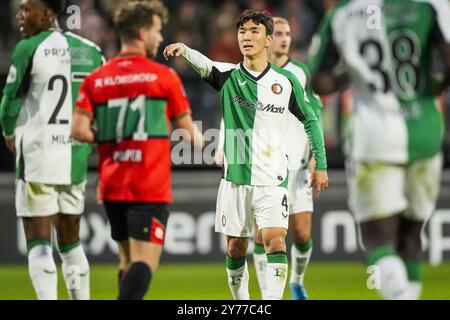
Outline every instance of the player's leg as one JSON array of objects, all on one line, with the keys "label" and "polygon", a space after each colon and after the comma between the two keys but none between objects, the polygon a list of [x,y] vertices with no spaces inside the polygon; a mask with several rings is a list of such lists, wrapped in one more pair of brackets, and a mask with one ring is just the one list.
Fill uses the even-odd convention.
[{"label": "player's leg", "polygon": [[266,275],[267,259],[262,238],[262,233],[255,224],[254,227],[254,242],[253,259],[258,282],[261,293],[262,299],[265,299],[267,286],[266,279]]},{"label": "player's leg", "polygon": [[270,300],[278,300],[282,299],[285,287],[288,269],[288,263],[285,240],[288,227],[288,209],[287,188],[275,186],[262,186],[260,187],[254,187],[253,202],[253,207],[257,224],[262,231],[262,235],[267,259],[266,277],[267,287],[267,294],[265,299]]},{"label": "player's leg", "polygon": [[122,284],[120,288],[119,300],[142,300],[148,290],[152,278],[158,267],[162,251],[162,244],[159,244],[136,239],[130,237],[129,242],[131,263],[122,281]]},{"label": "player's leg", "polygon": [[248,268],[246,258],[248,243],[248,239],[252,234],[252,230],[254,219],[251,207],[251,197],[252,187],[236,185],[223,179],[222,178],[219,188],[217,199],[216,212],[215,231],[222,233],[227,236],[227,252],[226,259],[227,281],[234,300],[250,300],[248,288],[249,280]]},{"label": "player's leg", "polygon": [[362,240],[367,252],[367,262],[368,266],[376,266],[380,273],[380,293],[386,299],[410,299],[409,287],[406,268],[396,249],[396,245],[399,220],[399,215],[389,217],[371,221],[367,221],[360,224]]},{"label": "player's leg", "polygon": [[286,250],[285,238],[288,230],[281,228],[263,227],[262,230],[263,239],[265,247],[267,258],[266,278],[267,284],[267,293],[265,299],[268,300],[282,300],[286,283],[288,268],[288,262]]},{"label": "player's leg", "polygon": [[413,221],[403,217],[400,217],[398,233],[398,237],[397,250],[405,265],[409,282],[409,289],[411,294],[411,298],[416,300],[420,298],[422,289],[422,282],[420,260],[422,250],[421,243],[421,231],[423,226],[423,222]]},{"label": "player's leg", "polygon": [[410,292],[413,299],[419,299],[421,294],[422,282],[420,260],[422,251],[421,240],[421,231],[424,224],[430,217],[434,211],[439,193],[442,169],[442,155],[438,154],[431,158],[413,162],[412,164],[408,166],[406,180],[406,193],[409,200],[408,208],[404,213],[400,219],[398,242],[397,249],[405,264],[407,270],[410,287]]},{"label": "player's leg", "polygon": [[293,240],[290,252],[291,254],[291,269],[289,285],[291,291],[291,295],[294,300],[306,300],[308,298],[304,284],[304,275],[312,253],[311,224],[313,205],[313,201],[312,190],[309,186],[310,176],[309,170],[293,170],[289,172],[289,210],[290,214],[289,221],[289,226]]},{"label": "player's leg", "polygon": [[227,246],[226,267],[228,278],[228,284],[234,300],[250,300],[248,287],[249,281],[248,265],[246,261],[246,257],[248,246],[248,238],[227,236]]},{"label": "player's leg", "polygon": [[27,245],[28,255],[28,267],[29,273],[37,298],[41,300],[57,300],[57,271],[52,252],[51,237],[52,227],[51,216],[58,211],[57,202],[57,198],[53,190],[45,185],[26,182],[22,180],[16,180],[16,208],[18,217],[22,218]]},{"label": "player's leg", "polygon": [[396,249],[396,245],[399,219],[399,213],[406,209],[407,203],[404,193],[405,169],[401,166],[390,165],[381,163],[358,163],[352,169],[349,181],[349,204],[360,226],[362,241],[365,247],[368,266],[376,266],[380,273],[380,294],[386,299],[409,299],[407,272],[405,266]]},{"label": "player's leg", "polygon": [[88,261],[81,244],[79,237],[79,230],[81,215],[76,215],[58,214],[53,217],[53,223],[57,232],[58,251],[62,262],[62,271],[69,297],[72,300],[90,300],[90,271]]},{"label": "player's leg", "polygon": [[108,217],[109,223],[110,221],[111,235],[112,239],[118,244],[119,258],[118,285],[119,291],[122,284],[124,278],[131,262],[130,254],[128,237],[127,216],[127,204],[123,202],[113,201],[104,201],[103,204]]},{"label": "player's leg", "polygon": [[289,224],[293,241],[291,249],[291,271],[289,285],[290,283],[291,295],[294,300],[307,300],[308,298],[304,284],[304,277],[312,252],[311,226],[312,214],[311,212],[298,212],[290,215]]},{"label": "player's leg", "polygon": [[59,252],[62,262],[62,271],[68,293],[71,300],[90,300],[90,272],[88,260],[82,247],[79,236],[81,215],[84,210],[84,197],[86,182],[75,185],[61,186],[57,186],[56,189],[59,195],[59,207],[62,214],[58,214],[53,217],[53,223],[57,232],[57,239]]},{"label": "player's leg", "polygon": [[127,271],[131,263],[130,249],[128,240],[124,240],[126,241],[118,241],[116,242],[118,246],[119,254],[119,263],[118,282],[118,288],[120,288]]},{"label": "player's leg", "polygon": [[41,300],[57,300],[57,270],[53,256],[51,241],[51,232],[52,228],[51,217],[29,217],[27,218],[22,218],[27,243],[28,257],[28,268],[30,277],[38,299]]},{"label": "player's leg", "polygon": [[127,221],[129,240],[129,246],[131,263],[122,282],[120,289],[119,300],[142,300],[148,290],[152,278],[158,267],[162,251],[169,214],[167,204],[139,203],[129,204],[127,217]]}]

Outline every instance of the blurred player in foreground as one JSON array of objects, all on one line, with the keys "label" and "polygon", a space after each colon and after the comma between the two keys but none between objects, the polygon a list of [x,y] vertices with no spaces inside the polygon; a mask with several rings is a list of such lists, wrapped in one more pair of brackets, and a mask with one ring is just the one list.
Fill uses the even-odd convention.
[{"label": "blurred player in foreground", "polygon": [[152,277],[158,267],[165,237],[166,226],[169,215],[168,203],[172,201],[170,165],[170,122],[177,128],[182,128],[187,131],[186,138],[192,140],[197,148],[202,148],[203,138],[196,128],[191,117],[190,107],[181,82],[175,71],[150,59],[156,55],[160,44],[163,40],[161,33],[162,24],[167,20],[167,10],[158,0],[125,3],[117,12],[114,21],[122,42],[121,52],[103,67],[98,69],[86,78],[80,90],[75,112],[72,135],[83,142],[98,142],[100,186],[100,197],[103,201],[111,226],[111,236],[118,243],[120,256],[119,275],[120,290],[119,299],[142,299],[147,291]]},{"label": "blurred player in foreground", "polygon": [[305,93],[301,85],[293,74],[267,62],[267,49],[272,42],[273,20],[267,13],[251,10],[247,10],[242,13],[237,22],[239,46],[245,60],[237,65],[212,61],[200,53],[181,43],[171,44],[164,49],[165,58],[181,55],[208,83],[220,93],[222,105],[225,132],[224,143],[224,175],[219,188],[216,215],[216,231],[224,233],[227,237],[227,247],[226,266],[228,277],[228,283],[234,299],[249,299],[248,284],[249,280],[246,259],[248,239],[251,235],[254,219],[261,230],[267,259],[266,279],[267,283],[267,292],[266,299],[281,299],[285,288],[288,265],[285,241],[288,225],[288,192],[287,131],[290,112],[304,123],[317,162],[312,183],[317,196],[328,185],[327,168],[322,130]]},{"label": "blurred player in foreground", "polygon": [[[420,267],[421,245],[421,229],[434,210],[439,192],[442,163],[441,145],[444,131],[441,111],[437,104],[436,94],[448,86],[450,79],[450,6],[448,1],[425,0],[421,1],[373,0],[341,1],[334,9],[327,13],[312,43],[308,65],[313,75],[313,87],[320,94],[327,94],[344,87],[349,73],[351,79],[354,105],[352,112],[346,167],[349,186],[349,205],[359,225],[367,256],[367,264],[380,271],[381,286],[380,292],[385,299],[420,299],[422,284]],[[443,81],[436,83],[431,75],[431,58],[434,47],[439,50],[443,59],[445,72]],[[345,72],[335,68],[341,58]]]},{"label": "blurred player in foreground", "polygon": [[16,209],[18,217],[22,217],[27,244],[29,273],[38,299],[57,299],[57,269],[53,258],[51,241],[52,225],[56,228],[59,253],[62,260],[62,269],[70,299],[90,299],[89,276],[89,265],[79,239],[80,216],[84,209],[84,195],[86,182],[87,162],[91,146],[71,140],[70,133],[73,106],[82,79],[94,69],[102,64],[103,59],[97,45],[69,32],[63,32],[57,25],[57,15],[64,9],[65,1],[37,0],[22,0],[17,17],[21,32],[25,39],[19,42],[15,49],[0,108],[0,118],[6,143],[9,149],[16,154]]}]

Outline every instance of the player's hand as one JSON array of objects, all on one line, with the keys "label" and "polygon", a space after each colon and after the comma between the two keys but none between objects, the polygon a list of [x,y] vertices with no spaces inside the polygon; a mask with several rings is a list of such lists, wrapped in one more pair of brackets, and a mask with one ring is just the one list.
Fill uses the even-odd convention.
[{"label": "player's hand", "polygon": [[176,57],[180,56],[185,51],[186,47],[183,43],[179,42],[180,43],[171,44],[165,47],[163,54],[165,59],[168,60],[169,58]]},{"label": "player's hand", "polygon": [[14,135],[12,138],[5,138],[5,143],[8,149],[14,154],[16,153],[15,139]]},{"label": "player's hand", "polygon": [[319,198],[320,194],[320,192],[328,187],[328,176],[326,171],[315,171],[311,183],[311,185],[314,189],[314,193],[316,198]]}]

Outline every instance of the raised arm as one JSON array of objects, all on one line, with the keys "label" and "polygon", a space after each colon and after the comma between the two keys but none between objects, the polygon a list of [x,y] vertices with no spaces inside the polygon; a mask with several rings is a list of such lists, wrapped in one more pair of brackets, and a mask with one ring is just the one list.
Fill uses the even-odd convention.
[{"label": "raised arm", "polygon": [[166,59],[167,60],[172,57],[182,56],[201,77],[206,78],[211,74],[212,69],[214,62],[199,52],[188,47],[182,43],[175,43],[167,46],[164,50],[163,54]]},{"label": "raised arm", "polygon": [[199,52],[189,47],[182,43],[175,43],[167,46],[164,50],[163,54],[166,59],[174,57],[182,56],[189,65],[216,90],[220,90],[223,84],[226,80],[229,73],[232,69],[236,68],[236,65],[228,63],[213,61]]}]

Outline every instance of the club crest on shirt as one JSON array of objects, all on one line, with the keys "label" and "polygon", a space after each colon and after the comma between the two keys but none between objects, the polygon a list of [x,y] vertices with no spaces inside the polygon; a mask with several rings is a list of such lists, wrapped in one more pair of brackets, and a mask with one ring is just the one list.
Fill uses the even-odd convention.
[{"label": "club crest on shirt", "polygon": [[271,87],[272,92],[276,94],[281,94],[282,90],[283,92],[283,87],[279,84],[278,83],[274,83]]}]

